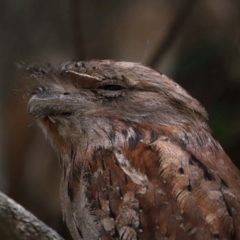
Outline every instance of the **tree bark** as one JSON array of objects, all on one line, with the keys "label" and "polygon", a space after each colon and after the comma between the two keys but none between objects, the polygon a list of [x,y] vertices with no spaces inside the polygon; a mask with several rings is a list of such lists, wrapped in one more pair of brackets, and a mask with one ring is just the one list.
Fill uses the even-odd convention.
[{"label": "tree bark", "polygon": [[32,239],[37,240],[62,240],[64,239],[55,232],[55,231],[50,228],[21,206],[11,199],[7,197],[7,196],[0,192],[0,239],[5,240],[28,240]]}]

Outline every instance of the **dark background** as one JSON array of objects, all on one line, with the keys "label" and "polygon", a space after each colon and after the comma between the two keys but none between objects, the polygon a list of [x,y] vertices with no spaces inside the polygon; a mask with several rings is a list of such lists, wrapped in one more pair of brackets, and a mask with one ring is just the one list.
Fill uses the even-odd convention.
[{"label": "dark background", "polygon": [[62,225],[59,196],[60,170],[55,154],[36,125],[34,119],[26,113],[27,95],[27,89],[34,85],[25,71],[25,67],[34,62],[45,63],[48,59],[53,65],[76,58],[80,60],[101,59],[113,59],[127,61],[141,62],[162,72],[177,81],[205,106],[209,114],[209,123],[215,136],[236,165],[240,168],[240,14],[240,1],[235,0],[153,0],[143,1],[135,0],[127,1],[107,0],[103,1],[95,0],[62,0],[36,1],[0,0],[0,92],[1,96],[0,107],[1,112],[0,125],[0,190],[6,193],[49,225],[65,235]]}]

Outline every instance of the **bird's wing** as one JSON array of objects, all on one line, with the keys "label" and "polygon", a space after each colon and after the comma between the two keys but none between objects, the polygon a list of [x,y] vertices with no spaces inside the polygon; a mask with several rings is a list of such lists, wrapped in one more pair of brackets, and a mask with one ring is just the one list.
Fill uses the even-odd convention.
[{"label": "bird's wing", "polygon": [[[150,225],[155,227],[155,236],[169,236],[173,235],[178,239],[215,239],[240,239],[240,217],[238,213],[240,208],[239,183],[239,172],[220,148],[216,152],[212,149],[206,148],[198,149],[197,154],[174,141],[167,139],[158,140],[150,144],[141,140],[132,151],[127,148],[123,154],[124,158],[130,162],[133,169],[137,169],[140,173],[145,175],[148,178],[146,196],[139,194],[140,204],[142,207],[142,214],[140,214],[140,221],[143,228]],[[151,210],[151,205],[154,206]]]}]

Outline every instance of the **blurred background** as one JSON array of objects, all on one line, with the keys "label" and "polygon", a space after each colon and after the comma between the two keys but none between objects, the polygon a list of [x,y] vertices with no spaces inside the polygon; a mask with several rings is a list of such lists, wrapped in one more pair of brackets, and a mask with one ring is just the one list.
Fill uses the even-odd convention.
[{"label": "blurred background", "polygon": [[55,154],[36,125],[34,119],[26,113],[26,107],[28,98],[26,93],[34,84],[25,71],[26,66],[34,62],[44,63],[48,60],[55,65],[68,60],[112,59],[128,61],[140,62],[162,72],[179,83],[204,105],[209,114],[209,122],[214,135],[237,166],[240,168],[240,0],[153,0],[143,1],[135,0],[127,1],[107,0],[103,1],[93,0],[62,0],[36,1],[0,0],[0,93],[1,97],[0,106],[1,113],[0,122],[0,189],[68,239],[66,230],[62,225],[59,196],[60,168]]}]

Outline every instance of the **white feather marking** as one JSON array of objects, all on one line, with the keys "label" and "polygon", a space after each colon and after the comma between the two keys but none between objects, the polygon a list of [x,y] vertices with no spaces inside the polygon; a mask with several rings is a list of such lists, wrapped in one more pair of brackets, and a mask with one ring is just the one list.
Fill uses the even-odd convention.
[{"label": "white feather marking", "polygon": [[69,73],[69,72],[82,77],[94,79],[98,80],[102,80],[101,79],[95,76],[93,76],[86,74],[77,72],[70,70],[65,71],[68,73]]},{"label": "white feather marking", "polygon": [[114,154],[119,165],[124,172],[128,176],[129,176],[134,183],[138,185],[144,185],[145,182],[148,182],[148,179],[146,175],[138,171],[134,168],[132,167],[130,163],[125,157],[122,153],[120,153],[117,151],[113,151]]}]

